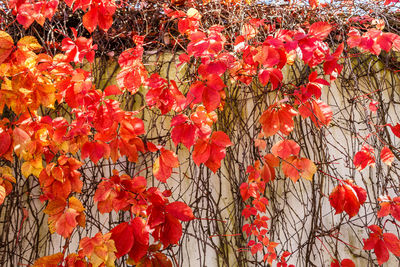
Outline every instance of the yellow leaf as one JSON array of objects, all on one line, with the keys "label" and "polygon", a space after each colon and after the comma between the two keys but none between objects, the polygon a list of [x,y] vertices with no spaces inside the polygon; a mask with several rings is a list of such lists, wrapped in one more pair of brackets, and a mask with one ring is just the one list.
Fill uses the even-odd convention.
[{"label": "yellow leaf", "polygon": [[27,178],[30,174],[32,174],[37,177],[38,177],[40,173],[43,169],[42,160],[41,158],[34,158],[34,159],[24,162],[22,166],[21,167],[22,174]]},{"label": "yellow leaf", "polygon": [[6,196],[6,192],[4,187],[0,185],[0,205],[3,204],[4,201]]},{"label": "yellow leaf", "polygon": [[42,49],[42,47],[38,42],[36,38],[32,36],[25,36],[18,41],[17,46],[17,47],[23,51],[36,51]]}]

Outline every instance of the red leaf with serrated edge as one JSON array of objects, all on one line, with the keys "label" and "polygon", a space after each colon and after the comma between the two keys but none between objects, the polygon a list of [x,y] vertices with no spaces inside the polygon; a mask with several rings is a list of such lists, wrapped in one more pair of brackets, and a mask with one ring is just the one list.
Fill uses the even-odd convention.
[{"label": "red leaf with serrated edge", "polygon": [[391,252],[396,256],[399,257],[400,255],[400,242],[398,238],[394,234],[390,233],[383,233],[383,241],[385,242],[386,246],[389,250]]},{"label": "red leaf with serrated edge", "polygon": [[257,185],[254,183],[242,183],[239,189],[240,189],[240,192],[243,199],[243,201],[245,201],[251,197],[255,197],[253,198],[259,197],[258,188],[257,190]]},{"label": "red leaf with serrated edge", "polygon": [[111,27],[113,20],[112,16],[115,12],[116,8],[114,2],[108,1],[102,1],[100,2],[94,3],[90,6],[89,10],[82,18],[82,22],[85,28],[91,33],[95,30],[98,25],[101,30],[107,31]]},{"label": "red leaf with serrated edge", "polygon": [[172,215],[178,219],[182,221],[189,221],[194,219],[195,218],[191,209],[188,205],[182,202],[178,201],[170,203],[166,207],[166,212],[167,212]]},{"label": "red leaf with serrated edge", "polygon": [[196,131],[196,126],[191,123],[190,122],[186,116],[182,114],[180,114],[176,116],[171,120],[171,125],[173,128],[171,132],[171,137],[176,147],[178,143],[182,143],[189,149],[194,144]]},{"label": "red leaf with serrated edge", "polygon": [[[76,35],[74,40],[70,38],[64,38],[62,41],[62,49],[67,57],[66,61],[70,62],[81,63],[82,63],[84,58],[86,57],[86,58],[89,62],[93,62],[94,58],[94,50],[97,49],[97,45],[92,45],[92,38],[88,39],[84,37],[79,37],[78,39]],[[76,33],[75,29],[71,29]]]},{"label": "red leaf with serrated edge", "polygon": [[299,156],[298,155],[300,151],[300,147],[295,141],[291,140],[282,140],[278,142],[271,148],[271,153],[275,156],[285,159],[292,155],[297,156]]},{"label": "red leaf with serrated edge", "polygon": [[357,197],[360,204],[360,205],[364,204],[367,198],[367,195],[366,190],[354,184],[353,184],[351,180],[345,180],[347,181],[343,181],[347,184],[356,192]]},{"label": "red leaf with serrated edge", "polygon": [[361,171],[363,169],[368,166],[372,166],[371,167],[375,166],[375,158],[373,154],[373,152],[374,152],[372,147],[366,144],[362,147],[361,151],[357,152],[354,157],[353,162],[357,169],[357,170]]},{"label": "red leaf with serrated edge", "polygon": [[394,155],[390,149],[386,146],[381,150],[381,151],[380,155],[381,159],[386,165],[390,166],[392,163],[394,159]]},{"label": "red leaf with serrated edge", "polygon": [[387,233],[382,233],[382,229],[376,225],[372,225],[367,227],[373,232],[369,234],[369,239],[364,239],[364,250],[370,250],[374,249],[379,266],[388,261],[389,257],[389,251],[393,253],[394,255],[399,256],[400,254],[400,241],[395,234]]},{"label": "red leaf with serrated edge", "polygon": [[145,256],[148,251],[149,245],[149,228],[145,223],[142,218],[138,217],[135,217],[131,222],[134,234],[134,239],[135,241],[132,247],[132,248],[128,254],[130,258],[131,258],[136,262],[138,262],[141,258]]},{"label": "red leaf with serrated edge", "polygon": [[270,68],[274,66],[279,63],[280,59],[280,56],[276,49],[272,47],[267,45],[263,45],[263,46],[258,48],[258,52],[253,58],[255,62],[257,62],[262,65],[266,68]]},{"label": "red leaf with serrated edge", "polygon": [[204,140],[199,138],[194,147],[193,154],[192,154],[194,162],[198,165],[203,163],[211,170],[215,173],[219,169],[221,165],[221,160],[225,157],[226,151],[226,147],[230,146],[231,144],[229,137],[225,133],[221,131],[215,131],[210,138]]},{"label": "red leaf with serrated edge", "polygon": [[310,27],[308,34],[310,36],[318,39],[322,41],[323,40],[328,36],[332,29],[332,26],[327,22],[314,22]]},{"label": "red leaf with serrated edge", "polygon": [[98,161],[102,158],[108,158],[110,155],[110,148],[108,144],[100,141],[96,141],[98,142],[87,142],[83,145],[81,149],[82,157],[84,159],[90,156],[90,160],[97,164]]},{"label": "red leaf with serrated edge", "polygon": [[56,231],[57,233],[65,238],[68,238],[71,234],[73,230],[78,224],[78,223],[76,219],[79,214],[76,210],[69,208],[59,217],[55,224]]},{"label": "red leaf with serrated edge", "polygon": [[347,42],[349,48],[353,48],[359,45],[361,41],[362,38],[358,30],[353,28],[348,32],[349,39],[348,37]]},{"label": "red leaf with serrated edge", "polygon": [[298,110],[301,116],[304,118],[310,117],[316,127],[320,128],[324,125],[329,125],[329,124],[332,119],[333,112],[332,111],[329,105],[320,100],[315,101],[317,100],[312,99],[310,102],[307,102],[300,106]]},{"label": "red leaf with serrated edge", "polygon": [[171,244],[177,244],[180,239],[182,235],[182,226],[178,219],[177,219],[173,216],[167,213],[165,216],[165,220],[162,226],[161,232],[160,235],[160,240],[163,244],[164,248],[169,246]]},{"label": "red leaf with serrated edge", "polygon": [[113,239],[117,250],[115,254],[117,258],[119,258],[128,253],[131,249],[134,243],[134,239],[133,228],[129,223],[125,222],[123,222],[118,225],[111,230],[111,239]]},{"label": "red leaf with serrated edge", "polygon": [[191,85],[187,97],[186,101],[186,105],[199,103],[203,102],[204,106],[205,106],[208,113],[214,110],[220,105],[221,99],[221,93],[223,93],[223,89],[225,85],[222,79],[217,75],[213,74],[209,74],[201,81],[197,81]]},{"label": "red leaf with serrated edge", "polygon": [[330,203],[332,207],[336,210],[336,214],[342,213],[344,211],[351,217],[355,216],[358,212],[360,207],[366,200],[366,191],[362,188],[355,185],[350,181],[345,181],[336,187],[332,192],[329,197]]},{"label": "red leaf with serrated edge", "polygon": [[268,137],[274,135],[279,131],[280,125],[278,113],[278,111],[272,108],[268,108],[262,115],[260,118],[260,122],[263,128],[263,131],[266,137]]},{"label": "red leaf with serrated edge", "polygon": [[209,87],[205,87],[203,91],[202,98],[203,103],[206,108],[207,112],[210,112],[216,109],[219,105],[221,101],[221,98],[219,92]]},{"label": "red leaf with serrated edge", "polygon": [[282,73],[280,69],[272,68],[269,68],[265,69],[260,69],[258,76],[259,79],[262,85],[265,86],[267,85],[269,81],[271,82],[272,86],[272,90],[273,90],[277,89],[283,78],[283,77]]},{"label": "red leaf with serrated edge", "polygon": [[358,212],[360,207],[360,203],[358,198],[357,196],[352,189],[352,188],[346,185],[344,185],[345,193],[344,212],[345,210],[347,214],[348,212],[349,217],[351,217],[355,216]]},{"label": "red leaf with serrated edge", "polygon": [[380,239],[378,239],[377,243],[376,243],[374,248],[374,252],[377,258],[379,266],[380,265],[381,265],[389,260],[389,252],[386,246],[384,241]]},{"label": "red leaf with serrated edge", "polygon": [[251,251],[252,255],[256,254],[257,252],[262,250],[263,246],[262,243],[258,243],[254,244],[251,248]]},{"label": "red leaf with serrated edge", "polygon": [[193,153],[192,155],[194,162],[198,165],[202,164],[200,163],[205,163],[209,158],[210,157],[211,147],[208,142],[202,139],[199,139],[194,146]]},{"label": "red leaf with serrated edge", "polygon": [[164,182],[170,177],[172,173],[172,169],[177,167],[179,166],[179,162],[177,157],[175,153],[169,150],[165,150],[163,147],[161,150],[161,154],[159,158],[157,158],[153,165],[153,174],[159,181]]},{"label": "red leaf with serrated edge", "polygon": [[212,135],[210,141],[211,139],[212,143],[218,146],[226,148],[227,147],[231,146],[232,144],[227,134],[221,131],[214,131]]},{"label": "red leaf with serrated edge", "polygon": [[293,117],[297,115],[297,113],[292,106],[283,103],[280,107],[276,107],[276,105],[272,105],[265,111],[263,113],[260,118],[260,122],[263,128],[263,131],[266,137],[272,136],[273,135],[280,131],[285,135],[288,135],[294,128],[294,124]]},{"label": "red leaf with serrated edge", "polygon": [[378,218],[384,217],[390,214],[397,220],[400,221],[400,197],[396,197],[392,200],[389,196],[382,196],[377,199],[382,202],[378,203],[380,204],[381,208],[378,213]]}]

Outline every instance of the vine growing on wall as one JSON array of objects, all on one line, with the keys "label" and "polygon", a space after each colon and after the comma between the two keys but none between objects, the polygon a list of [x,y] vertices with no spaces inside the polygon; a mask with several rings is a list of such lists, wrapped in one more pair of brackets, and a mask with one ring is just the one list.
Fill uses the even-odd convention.
[{"label": "vine growing on wall", "polygon": [[[364,176],[365,169],[387,166],[390,177],[397,173],[399,123],[389,116],[389,108],[396,109],[397,54],[400,50],[395,1],[321,4],[317,1],[288,3],[278,7],[246,1],[128,1],[101,0],[83,1],[22,1],[9,1],[1,7],[0,56],[0,152],[1,162],[0,173],[1,263],[6,265],[61,266],[181,266],[185,261],[184,243],[196,239],[200,264],[206,267],[207,255],[212,248],[220,265],[276,264],[283,266],[326,264],[326,255],[331,266],[355,266],[354,255],[380,265],[388,261],[391,254],[400,258],[398,180],[388,179],[374,183],[374,175]],[[332,107],[328,95],[338,81],[346,99]],[[359,242],[352,243],[339,230],[346,227],[362,229],[364,236],[355,235]],[[347,165],[338,167],[326,148],[333,147],[343,154]],[[336,127],[354,140],[337,141],[331,131]],[[231,203],[225,202],[223,179],[230,185]],[[327,209],[333,218],[331,227],[323,224]],[[298,228],[298,233],[311,229],[306,236],[296,236],[297,248],[291,244]],[[290,205],[292,197],[305,208],[303,212]],[[365,79],[376,79],[364,89],[360,84]],[[340,245],[358,253],[347,254],[339,250]],[[347,168],[352,174],[345,178],[341,168]],[[171,58],[164,61],[165,52],[170,50]],[[385,93],[394,101],[386,104]]]}]

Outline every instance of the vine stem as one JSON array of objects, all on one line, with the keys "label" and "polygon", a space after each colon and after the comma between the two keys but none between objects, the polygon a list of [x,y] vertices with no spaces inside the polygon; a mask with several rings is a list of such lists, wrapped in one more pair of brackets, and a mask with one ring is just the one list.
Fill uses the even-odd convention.
[{"label": "vine stem", "polygon": [[317,236],[316,237],[321,243],[324,248],[331,258],[332,260],[336,260],[335,259],[331,254],[327,248],[322,240]]}]

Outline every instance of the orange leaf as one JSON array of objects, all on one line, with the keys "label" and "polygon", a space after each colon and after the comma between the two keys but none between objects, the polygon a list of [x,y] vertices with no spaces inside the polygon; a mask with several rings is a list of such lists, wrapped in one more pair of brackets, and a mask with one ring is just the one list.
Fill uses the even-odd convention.
[{"label": "orange leaf", "polygon": [[63,260],[64,254],[60,252],[52,255],[42,257],[36,260],[33,266],[31,267],[58,267],[62,260]]},{"label": "orange leaf", "polygon": [[32,51],[37,51],[41,49],[42,49],[42,47],[38,42],[36,38],[32,36],[25,36],[18,41],[17,44],[18,49],[19,49],[25,52]]},{"label": "orange leaf", "polygon": [[292,155],[297,156],[299,156],[298,155],[300,151],[300,147],[295,141],[291,140],[282,140],[278,142],[271,148],[272,155],[285,159]]},{"label": "orange leaf", "polygon": [[294,128],[294,124],[293,117],[297,115],[297,113],[291,105],[286,104],[282,104],[280,107],[276,107],[276,105],[271,106],[264,112],[260,118],[260,122],[262,125],[265,136],[268,137],[273,135],[280,131],[285,135],[288,135]]},{"label": "orange leaf", "polygon": [[306,158],[299,158],[295,156],[291,156],[282,163],[282,170],[286,176],[290,178],[294,182],[295,182],[301,177],[308,180],[311,180],[317,169],[314,163],[310,160]]},{"label": "orange leaf", "polygon": [[14,45],[12,37],[7,33],[3,31],[0,31],[0,64],[4,62],[8,57],[12,51]]}]

